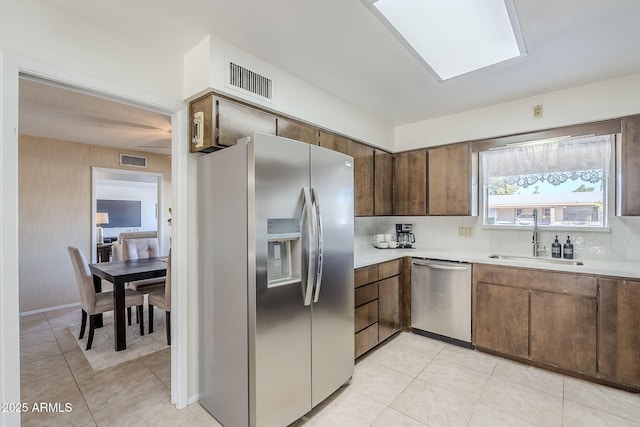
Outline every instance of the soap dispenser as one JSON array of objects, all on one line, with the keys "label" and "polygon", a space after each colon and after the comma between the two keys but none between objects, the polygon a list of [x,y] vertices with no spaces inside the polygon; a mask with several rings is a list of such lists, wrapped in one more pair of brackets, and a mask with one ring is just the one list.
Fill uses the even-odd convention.
[{"label": "soap dispenser", "polygon": [[569,236],[567,236],[567,240],[563,247],[564,257],[564,258],[569,259],[573,259],[573,245],[570,240]]},{"label": "soap dispenser", "polygon": [[555,239],[551,246],[551,254],[552,258],[561,258],[561,250],[562,246],[559,242],[557,234],[555,238]]}]

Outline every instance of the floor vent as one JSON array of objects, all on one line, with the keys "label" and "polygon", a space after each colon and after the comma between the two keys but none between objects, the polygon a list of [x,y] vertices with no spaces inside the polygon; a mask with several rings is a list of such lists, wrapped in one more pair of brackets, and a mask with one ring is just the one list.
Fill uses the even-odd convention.
[{"label": "floor vent", "polygon": [[120,165],[125,166],[130,166],[146,168],[148,167],[147,163],[148,161],[147,157],[139,156],[124,154],[120,154]]},{"label": "floor vent", "polygon": [[236,64],[229,62],[229,84],[270,100],[272,99],[272,80]]}]

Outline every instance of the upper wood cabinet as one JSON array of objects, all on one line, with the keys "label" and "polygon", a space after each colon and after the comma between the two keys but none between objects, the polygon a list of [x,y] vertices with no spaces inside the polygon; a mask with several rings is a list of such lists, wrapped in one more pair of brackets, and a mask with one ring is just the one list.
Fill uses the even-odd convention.
[{"label": "upper wood cabinet", "polygon": [[307,124],[294,120],[282,117],[278,117],[277,122],[277,135],[283,137],[308,143],[314,145],[319,145],[319,129]]},{"label": "upper wood cabinet", "polygon": [[389,153],[376,149],[374,156],[374,215],[379,216],[389,216],[393,215],[393,155]]},{"label": "upper wood cabinet", "polygon": [[191,152],[201,151],[206,152],[234,145],[242,138],[252,136],[254,132],[260,132],[276,135],[276,116],[251,107],[212,95],[208,95],[191,103],[190,107],[191,127],[190,133],[191,139]]},{"label": "upper wood cabinet", "polygon": [[395,215],[418,216],[427,214],[427,149],[397,153],[394,156],[393,183],[394,187],[393,196],[393,211]]},{"label": "upper wood cabinet", "polygon": [[472,198],[471,191],[472,186],[471,167],[471,143],[466,143],[443,146],[429,149],[428,156],[428,215],[471,215],[472,211],[471,202]]},{"label": "upper wood cabinet", "polygon": [[363,144],[352,141],[344,137],[326,132],[320,130],[320,146],[344,153],[354,158],[354,214],[357,216],[371,216],[374,212],[373,206],[374,190],[374,149]]},{"label": "upper wood cabinet", "polygon": [[640,115],[623,118],[621,124],[622,132],[621,151],[620,156],[622,177],[621,188],[620,212],[618,214],[624,216],[640,216],[640,187],[637,182],[640,182]]},{"label": "upper wood cabinet", "polygon": [[218,113],[218,145],[223,146],[231,146],[236,144],[239,139],[249,136],[253,136],[254,132],[261,132],[274,135],[276,134],[276,116],[233,102],[223,99],[217,99]]}]

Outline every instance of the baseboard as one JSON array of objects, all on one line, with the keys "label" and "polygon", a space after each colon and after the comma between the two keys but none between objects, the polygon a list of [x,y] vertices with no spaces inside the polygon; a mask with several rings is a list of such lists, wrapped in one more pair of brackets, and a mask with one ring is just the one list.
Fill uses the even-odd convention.
[{"label": "baseboard", "polygon": [[20,316],[25,316],[47,312],[63,309],[75,307],[79,307],[81,303],[77,303],[67,304],[53,307],[49,307],[41,309],[29,311],[27,312],[22,312],[21,311]]}]

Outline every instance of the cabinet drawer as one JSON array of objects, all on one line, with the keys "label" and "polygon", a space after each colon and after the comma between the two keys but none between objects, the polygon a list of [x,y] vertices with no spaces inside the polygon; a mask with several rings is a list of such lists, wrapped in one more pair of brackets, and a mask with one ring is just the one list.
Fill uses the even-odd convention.
[{"label": "cabinet drawer", "polygon": [[402,270],[402,265],[403,259],[396,259],[398,260],[389,261],[378,265],[378,279],[380,280],[400,274]]},{"label": "cabinet drawer", "polygon": [[375,346],[378,342],[378,324],[374,322],[374,324],[363,330],[355,334],[355,357],[357,358]]},{"label": "cabinet drawer", "polygon": [[373,283],[368,285],[362,286],[356,289],[355,290],[355,307],[357,307],[374,300],[378,299],[378,283]]},{"label": "cabinet drawer", "polygon": [[355,331],[357,332],[365,328],[378,321],[378,302],[379,301],[375,300],[370,302],[355,309]]},{"label": "cabinet drawer", "polygon": [[370,283],[376,282],[378,279],[378,265],[371,266],[360,268],[355,271],[354,283],[356,288]]}]

